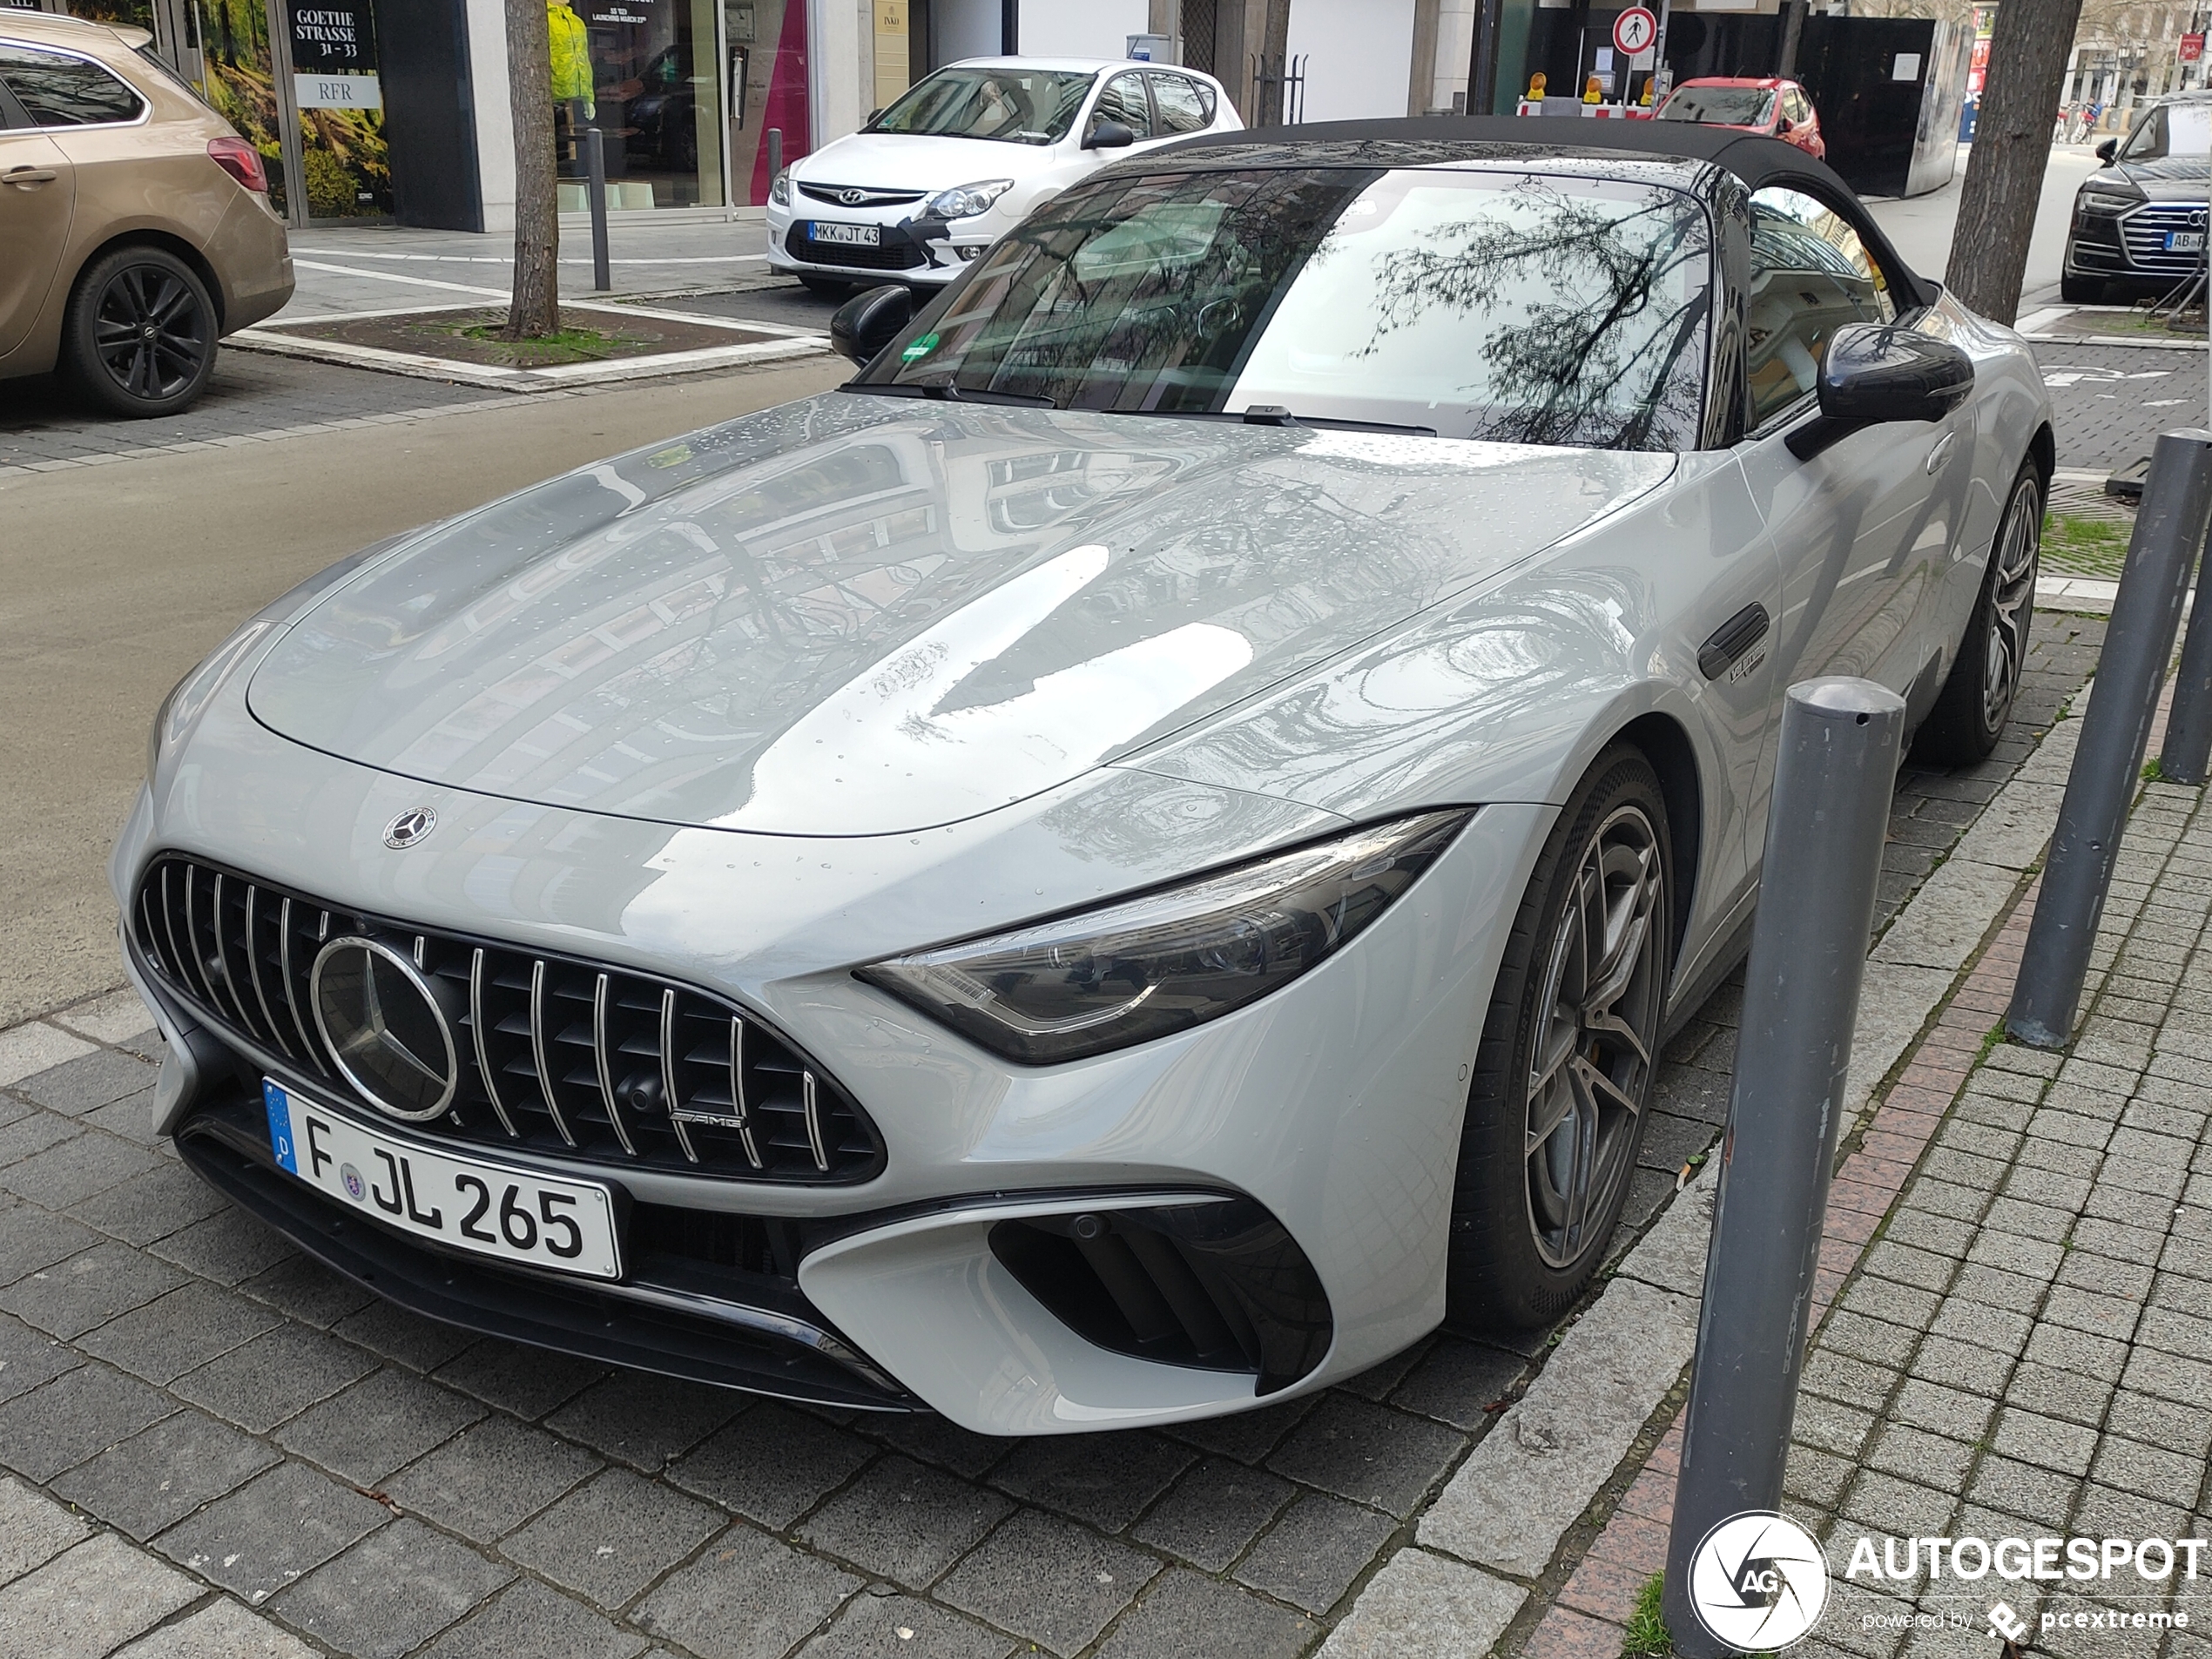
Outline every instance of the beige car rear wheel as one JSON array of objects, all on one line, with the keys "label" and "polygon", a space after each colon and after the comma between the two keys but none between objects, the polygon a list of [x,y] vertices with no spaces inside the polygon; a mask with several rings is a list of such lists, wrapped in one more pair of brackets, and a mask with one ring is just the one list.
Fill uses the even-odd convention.
[{"label": "beige car rear wheel", "polygon": [[67,379],[83,397],[105,411],[137,419],[172,414],[191,403],[205,388],[215,361],[218,330],[214,307],[201,278],[179,257],[157,246],[134,246],[115,250],[93,262],[79,277],[64,322],[63,367]]}]

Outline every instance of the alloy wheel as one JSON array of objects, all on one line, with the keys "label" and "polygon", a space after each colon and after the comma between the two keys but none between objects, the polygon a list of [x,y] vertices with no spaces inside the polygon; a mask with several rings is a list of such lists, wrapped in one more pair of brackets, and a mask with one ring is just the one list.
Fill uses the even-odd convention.
[{"label": "alloy wheel", "polygon": [[1656,1048],[1664,971],[1665,870],[1655,827],[1641,808],[1624,805],[1600,826],[1580,853],[1547,957],[1527,1088],[1525,1159],[1529,1222],[1540,1257],[1554,1269],[1572,1265],[1588,1250],[1612,1212],[1614,1196],[1628,1174]]},{"label": "alloy wheel", "polygon": [[154,402],[175,395],[199,377],[212,344],[209,316],[193,288],[172,272],[151,264],[125,266],[113,273],[99,293],[93,317],[94,348],[101,365],[118,387],[132,398]]},{"label": "alloy wheel", "polygon": [[2024,479],[2013,495],[1996,548],[1989,617],[1990,635],[1984,658],[1983,719],[1991,731],[2001,726],[2009,714],[2023,668],[2027,631],[2033,606],[2040,551],[2040,492],[2033,481]]}]

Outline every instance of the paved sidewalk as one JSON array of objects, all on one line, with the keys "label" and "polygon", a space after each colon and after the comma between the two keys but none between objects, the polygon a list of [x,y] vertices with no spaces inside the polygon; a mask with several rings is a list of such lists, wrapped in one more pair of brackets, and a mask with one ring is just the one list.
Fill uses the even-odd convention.
[{"label": "paved sidewalk", "polygon": [[[1831,1607],[1803,1651],[1819,1659],[1987,1655],[1997,1603],[2027,1623],[2031,1649],[2077,1659],[2204,1659],[2212,1654],[2212,1555],[2192,1581],[2182,1567],[2148,1578],[2123,1562],[2108,1581],[1939,1575],[1907,1554],[1907,1538],[2203,1539],[2212,1528],[2206,1453],[2212,1449],[2212,830],[2205,791],[2150,783],[2141,792],[2121,847],[2074,1042],[2062,1055],[2000,1040],[2038,890],[2027,886],[1896,1076],[1838,1172],[1827,1213],[1817,1329],[1807,1360],[1787,1475],[1785,1507],[1825,1542],[1832,1575],[1844,1575],[1863,1536],[1907,1571],[1837,1577]],[[1646,1462],[1617,1474],[1610,1516],[1527,1643],[1527,1659],[1615,1659],[1638,1592],[1663,1563],[1681,1428],[1671,1423]]]},{"label": "paved sidewalk", "polygon": [[[940,1421],[806,1411],[562,1360],[413,1319],[319,1271],[188,1176],[146,1133],[154,1042],[127,995],[0,1032],[0,1463],[23,1483],[0,1488],[0,1659],[73,1597],[104,1609],[78,1650],[104,1654],[154,1628],[146,1654],[243,1651],[408,1654],[680,1652],[718,1656],[965,1655],[1454,1655],[1520,1649],[1613,1506],[1609,1485],[1662,1431],[1694,1318],[1703,1182],[1672,1204],[1680,1170],[1710,1144],[1728,1101],[1737,991],[1726,987],[1678,1038],[1662,1070],[1618,1270],[1568,1329],[1507,1343],[1447,1332],[1320,1397],[1176,1431],[1015,1444],[961,1434]],[[1903,774],[1882,890],[1888,937],[1945,941],[1944,918],[1973,914],[1982,857],[1999,856],[2061,706],[2089,671],[2101,624],[2043,616],[2014,736],[1984,768]],[[1885,962],[1870,1046],[1895,1056],[1923,1023],[1925,988],[1950,973]],[[1501,1550],[1478,1496],[1490,1488],[1530,1495]]]}]

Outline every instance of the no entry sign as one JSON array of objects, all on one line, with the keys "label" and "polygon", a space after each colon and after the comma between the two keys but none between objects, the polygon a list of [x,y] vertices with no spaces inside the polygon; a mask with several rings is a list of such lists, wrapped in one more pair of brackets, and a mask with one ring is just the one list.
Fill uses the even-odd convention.
[{"label": "no entry sign", "polygon": [[1632,58],[1653,46],[1657,32],[1657,18],[1652,11],[1640,5],[1622,11],[1615,20],[1613,30],[1613,41],[1617,50]]}]

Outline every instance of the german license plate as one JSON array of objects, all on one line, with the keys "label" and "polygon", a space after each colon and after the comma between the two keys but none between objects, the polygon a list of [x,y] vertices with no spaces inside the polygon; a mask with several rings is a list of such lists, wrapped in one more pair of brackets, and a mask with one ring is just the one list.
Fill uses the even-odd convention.
[{"label": "german license plate", "polygon": [[876,246],[881,244],[881,230],[879,226],[867,224],[845,224],[814,221],[810,224],[810,239],[823,244]]},{"label": "german license plate", "polygon": [[2205,233],[2199,231],[2171,232],[2165,234],[2164,244],[2167,252],[2202,252],[2205,246]]},{"label": "german license plate", "polygon": [[307,1184],[390,1227],[462,1250],[518,1264],[605,1279],[619,1278],[621,1267],[610,1193],[600,1184],[550,1178],[531,1171],[442,1154],[369,1131],[265,1078],[264,1094],[273,1150],[280,1167]]}]

